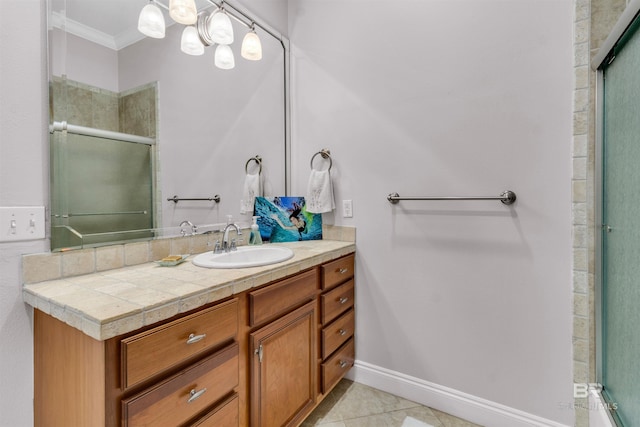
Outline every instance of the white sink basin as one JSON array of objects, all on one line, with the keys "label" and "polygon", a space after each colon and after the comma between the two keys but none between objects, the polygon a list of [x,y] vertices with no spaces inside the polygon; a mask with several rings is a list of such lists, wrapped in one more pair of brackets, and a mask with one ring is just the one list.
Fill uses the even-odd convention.
[{"label": "white sink basin", "polygon": [[284,261],[290,259],[294,254],[292,250],[286,247],[267,245],[261,246],[243,246],[234,251],[226,253],[215,254],[212,252],[208,252],[197,255],[192,261],[194,265],[207,268],[242,268],[268,265]]}]

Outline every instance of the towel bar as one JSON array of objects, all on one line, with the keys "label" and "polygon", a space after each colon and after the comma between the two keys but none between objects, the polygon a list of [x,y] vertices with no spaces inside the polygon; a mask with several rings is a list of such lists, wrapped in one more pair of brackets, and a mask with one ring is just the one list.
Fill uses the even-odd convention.
[{"label": "towel bar", "polygon": [[220,201],[220,196],[216,195],[212,197],[206,198],[180,198],[176,195],[175,195],[171,198],[167,198],[167,201],[172,201],[177,204],[180,201],[213,201],[217,203],[221,202]]},{"label": "towel bar", "polygon": [[108,212],[104,213],[100,212],[92,213],[78,213],[58,214],[52,215],[56,218],[68,218],[82,216],[94,216],[117,215],[144,215],[148,214],[148,210],[143,210],[139,211],[132,211],[112,212]]},{"label": "towel bar", "polygon": [[392,193],[388,195],[387,199],[390,203],[395,204],[402,200],[500,200],[503,204],[508,205],[513,204],[516,200],[516,195],[513,191],[507,190],[496,197],[457,197],[453,196],[449,197],[402,197],[397,193]]}]

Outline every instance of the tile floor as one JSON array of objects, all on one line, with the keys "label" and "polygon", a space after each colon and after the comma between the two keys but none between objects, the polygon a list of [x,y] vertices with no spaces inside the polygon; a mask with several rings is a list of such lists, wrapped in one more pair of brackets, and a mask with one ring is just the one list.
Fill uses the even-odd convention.
[{"label": "tile floor", "polygon": [[324,427],[402,427],[406,417],[410,417],[406,423],[411,425],[420,425],[420,423],[410,422],[416,420],[434,427],[482,427],[472,423],[439,411],[349,380],[342,380],[334,389],[303,423],[301,427],[319,426]]}]

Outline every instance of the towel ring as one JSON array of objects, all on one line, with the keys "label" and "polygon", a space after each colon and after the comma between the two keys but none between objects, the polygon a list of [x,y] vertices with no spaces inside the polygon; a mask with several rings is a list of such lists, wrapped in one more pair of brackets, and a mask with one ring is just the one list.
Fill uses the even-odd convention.
[{"label": "towel ring", "polygon": [[316,156],[320,155],[324,159],[328,159],[329,161],[329,166],[328,170],[330,171],[332,166],[332,159],[330,155],[330,150],[324,149],[322,149],[322,150],[314,154],[311,159],[310,164],[312,171],[313,169],[313,162]]},{"label": "towel ring", "polygon": [[249,164],[251,161],[255,161],[258,165],[259,166],[259,170],[258,174],[261,174],[262,170],[262,160],[260,156],[258,155],[256,155],[248,160],[245,165],[245,171],[248,175],[248,168]]}]

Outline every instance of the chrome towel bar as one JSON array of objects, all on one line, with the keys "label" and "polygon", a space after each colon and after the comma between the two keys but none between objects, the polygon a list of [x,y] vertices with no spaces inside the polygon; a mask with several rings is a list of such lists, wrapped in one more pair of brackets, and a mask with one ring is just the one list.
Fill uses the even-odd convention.
[{"label": "chrome towel bar", "polygon": [[180,201],[213,201],[217,203],[219,203],[221,199],[219,195],[216,195],[212,197],[206,198],[180,198],[176,195],[175,195],[171,198],[167,198],[167,201],[172,201],[177,204]]},{"label": "chrome towel bar", "polygon": [[128,211],[118,212],[96,213],[78,213],[58,214],[52,215],[56,218],[67,218],[83,216],[94,216],[117,215],[139,215],[137,214],[147,215],[149,211],[145,210],[140,211]]},{"label": "chrome towel bar", "polygon": [[402,200],[500,200],[503,204],[508,205],[513,204],[516,200],[516,194],[512,191],[508,190],[501,193],[500,196],[494,197],[454,197],[456,196],[450,197],[402,197],[397,193],[392,193],[388,195],[387,199],[390,203],[395,204]]}]

